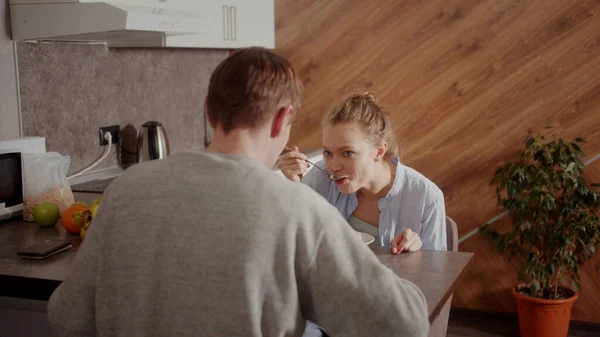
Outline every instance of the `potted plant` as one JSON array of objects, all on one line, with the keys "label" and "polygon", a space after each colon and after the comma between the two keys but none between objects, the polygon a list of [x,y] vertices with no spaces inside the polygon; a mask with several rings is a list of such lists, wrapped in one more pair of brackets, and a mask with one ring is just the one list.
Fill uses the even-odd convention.
[{"label": "potted plant", "polygon": [[599,227],[600,194],[592,189],[597,184],[588,184],[581,174],[585,166],[582,161],[584,154],[579,145],[584,139],[578,138],[568,143],[559,138],[547,139],[540,134],[534,137],[527,137],[524,149],[518,151],[519,159],[515,162],[504,164],[496,170],[490,185],[496,186],[497,205],[507,211],[512,223],[511,229],[504,233],[491,229],[489,223],[481,227],[482,234],[502,252],[508,253],[510,261],[514,259],[520,261],[519,284],[511,291],[516,300],[521,337],[567,337],[572,306],[577,299],[579,284],[578,266],[593,256],[600,245]]}]

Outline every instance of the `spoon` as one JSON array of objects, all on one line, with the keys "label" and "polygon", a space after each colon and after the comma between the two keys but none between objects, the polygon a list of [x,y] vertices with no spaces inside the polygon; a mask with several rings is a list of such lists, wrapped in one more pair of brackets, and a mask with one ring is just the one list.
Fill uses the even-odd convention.
[{"label": "spoon", "polygon": [[[305,161],[309,164],[310,164],[317,168],[323,173],[330,179],[334,181],[336,181],[340,180],[344,178],[344,176],[339,176],[330,174],[326,171],[321,168],[312,162],[307,159]],[[287,147],[285,149],[287,154],[287,152],[289,152],[293,151],[291,148]]]}]

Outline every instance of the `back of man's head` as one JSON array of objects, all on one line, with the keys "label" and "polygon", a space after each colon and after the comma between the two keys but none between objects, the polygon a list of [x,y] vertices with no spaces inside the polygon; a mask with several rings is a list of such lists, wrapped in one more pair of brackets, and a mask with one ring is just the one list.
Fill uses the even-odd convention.
[{"label": "back of man's head", "polygon": [[303,88],[301,82],[289,62],[283,57],[267,49],[258,47],[252,47],[237,51],[219,64],[211,76],[206,103],[208,116],[213,126],[222,128],[225,135],[235,128],[256,128],[262,125],[276,114],[280,108],[292,104],[297,112],[299,107]]}]

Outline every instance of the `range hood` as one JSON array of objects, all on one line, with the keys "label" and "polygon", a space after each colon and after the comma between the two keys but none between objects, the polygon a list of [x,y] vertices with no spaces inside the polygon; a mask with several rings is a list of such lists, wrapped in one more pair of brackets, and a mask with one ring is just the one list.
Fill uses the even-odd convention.
[{"label": "range hood", "polygon": [[117,45],[134,41],[155,41],[159,47],[167,36],[188,35],[204,35],[210,28],[208,22],[196,14],[192,14],[188,11],[169,8],[161,8],[145,5],[148,1],[131,1],[123,0],[119,3],[111,1],[62,0],[11,0],[9,4],[11,17],[12,35],[13,40],[58,41],[87,42],[104,42]]}]

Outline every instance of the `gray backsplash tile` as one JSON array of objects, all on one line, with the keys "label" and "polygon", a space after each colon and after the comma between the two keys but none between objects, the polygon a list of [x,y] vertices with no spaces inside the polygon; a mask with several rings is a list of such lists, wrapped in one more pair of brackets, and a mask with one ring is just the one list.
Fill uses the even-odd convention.
[{"label": "gray backsplash tile", "polygon": [[[94,161],[101,155],[103,148],[98,145],[98,127],[120,124],[124,147],[128,150],[135,150],[137,131],[145,121],[156,120],[164,125],[168,135],[171,152],[203,148],[203,103],[207,90],[210,75],[216,65],[229,54],[224,50],[192,49],[108,49],[104,45],[53,43],[17,43],[18,62],[21,97],[22,123],[24,136],[46,136],[47,150],[71,156],[72,160],[70,173],[78,171]],[[110,156],[94,169],[112,167],[120,162],[114,145]],[[123,161],[128,164],[134,160],[134,156],[123,154]]]}]

